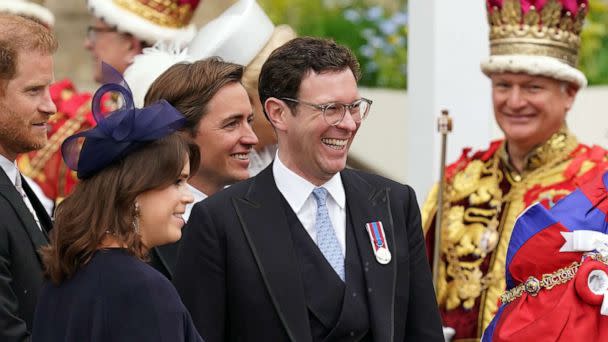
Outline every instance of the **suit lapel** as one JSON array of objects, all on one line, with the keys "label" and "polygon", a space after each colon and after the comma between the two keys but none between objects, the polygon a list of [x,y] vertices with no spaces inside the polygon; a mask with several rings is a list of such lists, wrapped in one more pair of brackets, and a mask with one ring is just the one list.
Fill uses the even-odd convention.
[{"label": "suit lapel", "polygon": [[155,267],[159,267],[159,271],[165,275],[168,279],[173,280],[173,275],[174,267],[176,263],[177,254],[179,246],[179,241],[177,242],[168,244],[152,248],[150,253],[152,265]]},{"label": "suit lapel", "polygon": [[[346,195],[347,208],[353,223],[354,234],[360,253],[362,264],[365,270],[364,274],[368,291],[368,298],[370,313],[370,324],[374,340],[383,341],[392,341],[394,336],[394,310],[396,269],[396,247],[394,241],[394,232],[388,193],[389,189],[384,187],[374,187],[354,172],[346,169],[341,173]],[[382,221],[389,249],[392,255],[392,260],[385,266],[377,262],[366,228],[366,224],[375,221]]]},{"label": "suit lapel", "polygon": [[233,203],[244,232],[267,288],[275,308],[291,340],[296,341],[312,341],[301,275],[298,269],[294,267],[297,263],[290,231],[282,205],[282,197],[273,179],[272,164],[255,177],[247,194],[242,198],[234,198]]},{"label": "suit lapel", "polygon": [[47,232],[49,232],[52,228],[52,220],[48,215],[46,210],[40,201],[35,193],[31,188],[26,180],[22,176],[22,186],[27,195],[29,200],[37,215],[43,230],[44,235],[48,238]]},{"label": "suit lapel", "polygon": [[[3,170],[0,168],[0,195],[6,198],[17,214],[21,222],[24,229],[28,235],[36,251],[41,247],[48,244],[48,238],[45,233],[39,228],[26,205],[20,194]],[[34,201],[39,204],[36,197],[34,195]],[[47,215],[46,217],[47,222],[51,222]],[[45,217],[46,213],[44,213],[43,217]]]}]

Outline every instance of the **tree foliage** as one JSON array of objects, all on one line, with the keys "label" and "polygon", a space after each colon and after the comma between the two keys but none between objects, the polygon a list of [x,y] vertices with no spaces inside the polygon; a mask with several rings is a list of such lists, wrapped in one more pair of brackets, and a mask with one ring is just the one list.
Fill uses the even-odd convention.
[{"label": "tree foliage", "polygon": [[301,36],[310,36],[329,37],[350,47],[358,57],[362,68],[362,75],[361,84],[367,86],[393,88],[406,88],[407,54],[407,25],[406,0],[385,1],[343,0],[260,0],[259,2],[268,14],[273,22],[290,24]]},{"label": "tree foliage", "polygon": [[588,78],[589,84],[608,84],[608,0],[590,0],[589,5],[589,11],[587,19],[581,35],[582,40],[579,61],[580,68]]}]

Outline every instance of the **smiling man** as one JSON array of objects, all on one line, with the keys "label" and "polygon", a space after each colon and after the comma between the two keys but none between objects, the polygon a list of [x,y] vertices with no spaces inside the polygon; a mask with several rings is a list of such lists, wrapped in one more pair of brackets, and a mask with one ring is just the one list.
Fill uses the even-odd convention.
[{"label": "smiling man", "polygon": [[[455,329],[455,341],[467,341],[478,340],[496,312],[499,298],[505,288],[505,265],[508,244],[516,218],[527,207],[539,201],[549,208],[586,180],[601,172],[607,165],[607,152],[599,147],[589,147],[579,143],[566,126],[566,115],[573,105],[578,90],[586,85],[586,77],[575,67],[580,41],[580,32],[588,6],[587,0],[556,0],[531,2],[521,0],[487,0],[488,16],[490,20],[490,58],[481,64],[482,71],[491,79],[493,107],[496,121],[504,134],[504,140],[494,141],[487,150],[471,153],[467,148],[458,161],[446,168],[447,184],[444,200],[445,217],[443,221],[438,280],[438,300],[444,325]],[[437,186],[432,191],[422,211],[428,249],[432,256],[435,232],[435,218],[437,207]]]},{"label": "smiling man", "polygon": [[[136,56],[142,53],[143,49],[152,45],[159,41],[171,41],[180,42],[182,47],[191,40],[197,30],[190,21],[200,2],[199,0],[172,0],[160,1],[132,0],[87,0],[86,4],[91,15],[90,23],[86,30],[86,34],[83,45],[90,53],[92,61],[92,72],[94,81],[103,82],[102,61],[110,65],[122,74]],[[62,142],[75,131],[87,129],[95,125],[90,104],[92,94],[78,91],[76,86],[67,77],[51,86],[51,95],[57,108],[57,113],[50,122],[49,143],[41,150],[22,155],[17,162],[24,175],[33,179],[42,189],[45,195],[51,203],[51,207],[61,202],[72,190],[78,181],[75,173],[68,169],[62,159],[60,148]],[[105,111],[112,111],[116,104],[110,96],[103,104]]]},{"label": "smiling man", "polygon": [[[185,133],[191,137],[201,153],[201,158],[198,170],[188,181],[187,185],[194,196],[194,202],[187,206],[183,219],[188,220],[194,204],[214,194],[230,184],[249,178],[249,155],[258,140],[252,129],[253,109],[246,91],[241,82],[244,70],[243,66],[223,61],[216,57],[191,62],[183,62],[171,66],[152,83],[144,99],[144,104],[149,105],[162,99],[167,101],[186,117]],[[155,248],[151,254],[151,264],[171,280],[179,242]]]},{"label": "smiling man", "polygon": [[83,46],[90,52],[93,62],[93,74],[95,81],[102,82],[102,62],[109,64],[121,73],[133,62],[134,57],[142,53],[143,49],[160,41],[172,41],[183,47],[195,36],[196,28],[190,22],[201,0],[176,0],[156,1],[134,0],[87,0],[87,6],[91,16],[91,22],[87,29],[87,33]]},{"label": "smiling man", "polygon": [[41,149],[47,142],[47,124],[49,117],[57,111],[51,98],[49,88],[54,77],[52,56],[58,46],[55,38],[48,29],[32,20],[13,15],[0,14],[0,234],[0,341],[24,341],[29,339],[37,297],[43,281],[43,267],[36,249],[48,243],[47,231],[51,229],[51,221],[43,207],[21,175],[14,162],[19,154]]},{"label": "smiling man", "polygon": [[215,194],[194,207],[180,246],[174,282],[202,337],[208,342],[233,341],[443,341],[414,191],[409,187],[378,176],[345,169],[348,150],[371,106],[371,101],[360,96],[357,86],[359,64],[350,50],[329,40],[297,37],[275,50],[262,67],[259,83],[259,93],[265,111],[277,134],[279,148],[275,161],[258,175]]}]

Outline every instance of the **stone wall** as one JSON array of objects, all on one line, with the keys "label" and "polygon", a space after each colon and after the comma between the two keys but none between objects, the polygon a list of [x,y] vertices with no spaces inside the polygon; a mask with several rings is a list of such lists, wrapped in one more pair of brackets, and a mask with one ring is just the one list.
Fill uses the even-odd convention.
[{"label": "stone wall", "polygon": [[[80,90],[94,90],[97,86],[92,79],[92,61],[90,55],[83,46],[84,39],[86,34],[86,29],[92,17],[87,12],[85,0],[47,0],[46,5],[56,16],[55,30],[60,46],[55,58],[55,74],[57,81],[67,77],[73,80]],[[236,1],[232,0],[202,0],[193,19],[198,28],[218,15]]]}]

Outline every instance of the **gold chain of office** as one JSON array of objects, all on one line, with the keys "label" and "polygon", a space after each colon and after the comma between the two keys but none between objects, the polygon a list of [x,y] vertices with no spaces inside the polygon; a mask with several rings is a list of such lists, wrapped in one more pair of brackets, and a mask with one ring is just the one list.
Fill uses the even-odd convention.
[{"label": "gold chain of office", "polygon": [[[552,273],[547,273],[542,275],[541,279],[531,276],[524,282],[502,294],[500,298],[502,303],[505,304],[509,303],[520,297],[525,293],[535,296],[543,289],[550,290],[558,285],[564,284],[573,279],[582,263],[583,262],[574,262],[570,265],[559,269]],[[608,264],[607,258],[598,253],[586,253],[583,258],[587,257],[591,259],[603,262],[604,264]]]}]

